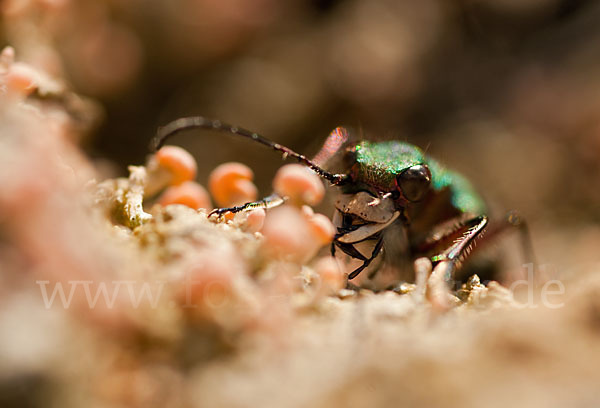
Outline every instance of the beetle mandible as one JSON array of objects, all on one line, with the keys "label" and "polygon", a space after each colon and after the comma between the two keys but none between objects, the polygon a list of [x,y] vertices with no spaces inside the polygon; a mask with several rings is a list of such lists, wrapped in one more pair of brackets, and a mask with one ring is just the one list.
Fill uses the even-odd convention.
[{"label": "beetle mandible", "polygon": [[[455,172],[447,169],[416,146],[400,141],[368,142],[364,140],[360,141],[344,128],[338,127],[331,132],[320,152],[312,160],[284,146],[246,129],[199,116],[177,119],[160,128],[153,140],[152,150],[158,150],[167,139],[182,131],[195,128],[225,132],[247,138],[282,153],[285,158],[293,159],[306,165],[322,178],[341,189],[333,221],[337,229],[331,248],[334,255],[337,248],[351,257],[363,262],[347,276],[349,280],[355,278],[373,262],[384,249],[385,232],[398,225],[407,237],[409,257],[428,256],[434,265],[444,260],[450,265],[449,273],[453,274],[470,252],[476,242],[487,228],[487,236],[495,235],[509,226],[518,226],[522,233],[522,244],[526,254],[531,253],[527,228],[521,217],[513,213],[493,228],[489,228],[486,204],[467,179]],[[211,214],[233,213],[258,208],[272,208],[285,202],[285,198],[273,194],[263,199],[236,207],[215,209]],[[341,170],[338,174],[323,168],[331,162],[338,162]]]}]

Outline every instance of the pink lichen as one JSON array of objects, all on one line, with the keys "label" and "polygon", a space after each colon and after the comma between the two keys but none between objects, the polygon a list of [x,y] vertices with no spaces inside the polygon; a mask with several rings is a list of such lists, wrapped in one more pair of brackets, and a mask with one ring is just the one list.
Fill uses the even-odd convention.
[{"label": "pink lichen", "polygon": [[193,181],[187,181],[180,184],[167,188],[160,196],[158,202],[163,206],[174,204],[184,205],[194,209],[198,209],[202,208],[208,210],[212,208],[208,192],[199,184]]},{"label": "pink lichen", "polygon": [[209,177],[209,189],[217,205],[223,207],[229,207],[239,205],[256,200],[258,196],[258,192],[256,187],[253,183],[253,173],[250,168],[240,163],[231,162],[220,165],[212,171]]},{"label": "pink lichen", "polygon": [[291,203],[298,205],[307,204],[313,206],[321,202],[325,194],[325,190],[322,182],[316,174],[305,166],[298,164],[288,164],[279,169],[274,179],[273,184],[274,191],[282,197],[287,197]]}]

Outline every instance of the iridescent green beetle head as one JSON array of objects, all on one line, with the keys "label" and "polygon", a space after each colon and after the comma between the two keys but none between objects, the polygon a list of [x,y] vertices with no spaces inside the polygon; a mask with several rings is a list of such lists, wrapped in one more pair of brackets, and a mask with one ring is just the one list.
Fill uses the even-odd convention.
[{"label": "iridescent green beetle head", "polygon": [[379,195],[389,193],[394,200],[400,205],[420,201],[425,197],[431,186],[432,175],[426,163],[425,155],[420,149],[410,144],[396,141],[380,142],[373,142],[363,141],[347,148],[348,160],[353,162],[350,168],[350,172],[353,182],[369,188]]}]

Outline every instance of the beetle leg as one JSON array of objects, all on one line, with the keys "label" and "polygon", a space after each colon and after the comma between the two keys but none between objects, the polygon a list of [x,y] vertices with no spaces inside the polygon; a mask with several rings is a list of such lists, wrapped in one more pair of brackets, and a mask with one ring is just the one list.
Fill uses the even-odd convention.
[{"label": "beetle leg", "polygon": [[[331,254],[335,257],[336,246],[352,258],[363,261],[363,264],[349,275],[348,279],[352,279],[358,275],[361,271],[368,267],[379,254],[383,246],[383,239],[380,232],[385,229],[399,217],[400,213],[396,211],[389,218],[386,222],[379,223],[375,222],[370,222],[362,224],[352,224],[352,219],[343,215],[339,209],[334,215],[334,223],[337,227],[338,232],[335,236],[331,248]],[[365,241],[371,240],[376,240],[375,245],[368,258],[355,245]]]},{"label": "beetle leg", "polygon": [[[469,255],[476,241],[478,249],[492,242],[500,235],[512,229],[517,229],[519,233],[520,243],[523,252],[522,256],[525,262],[537,264],[527,223],[518,213],[512,211],[501,221],[488,223],[485,216],[466,219],[456,219],[450,224],[445,224],[436,228],[430,236],[412,250],[416,253],[429,253],[433,250],[442,246],[446,241],[451,244],[442,252],[430,258],[434,263],[446,260],[451,262],[453,270]],[[485,237],[483,235],[485,229]]]},{"label": "beetle leg", "polygon": [[219,208],[215,209],[208,214],[209,217],[216,214],[219,217],[226,213],[232,213],[234,214],[240,212],[247,211],[259,208],[268,209],[276,207],[283,204],[287,199],[276,194],[273,194],[269,196],[257,201],[243,204],[243,205],[225,208]]},{"label": "beetle leg", "polygon": [[493,240],[499,235],[511,230],[515,230],[516,229],[519,234],[520,244],[522,251],[522,255],[524,262],[529,262],[535,265],[537,264],[536,258],[528,225],[522,216],[515,211],[510,211],[501,222],[491,222],[489,226],[486,229],[485,237],[477,242],[484,245]]},{"label": "beetle leg", "polygon": [[350,273],[348,277],[348,281],[354,278],[360,274],[364,269],[368,267],[371,263],[379,254],[383,246],[383,238],[380,237],[376,244],[370,257],[364,260],[362,265]]},{"label": "beetle leg", "polygon": [[367,259],[353,244],[349,244],[340,242],[336,240],[334,240],[334,244],[331,245],[337,246],[346,254],[355,259],[360,259],[358,260],[366,261]]},{"label": "beetle leg", "polygon": [[[443,251],[431,257],[432,263],[438,263],[444,261],[449,261],[452,266],[448,271],[453,271],[464,259],[471,251],[476,240],[484,230],[488,223],[488,219],[485,215],[480,215],[460,223],[452,230],[441,236],[436,237],[438,242],[458,234],[458,237]],[[446,279],[450,279],[450,276],[446,276]]]},{"label": "beetle leg", "polygon": [[489,234],[486,234],[489,236],[498,234],[503,232],[507,229],[514,228],[518,229],[520,240],[520,245],[523,251],[522,255],[525,262],[530,262],[534,264],[537,264],[531,237],[528,225],[523,217],[517,211],[510,211],[505,218],[503,223]]}]

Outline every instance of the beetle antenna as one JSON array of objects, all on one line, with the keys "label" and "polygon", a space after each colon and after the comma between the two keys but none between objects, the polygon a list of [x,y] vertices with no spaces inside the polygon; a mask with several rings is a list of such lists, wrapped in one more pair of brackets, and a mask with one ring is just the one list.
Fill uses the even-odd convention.
[{"label": "beetle antenna", "polygon": [[290,157],[306,165],[322,177],[330,182],[334,185],[341,185],[349,181],[349,176],[345,174],[334,174],[325,170],[309,159],[305,156],[294,151],[287,147],[274,142],[254,132],[216,120],[212,120],[199,116],[195,116],[177,119],[159,128],[157,134],[153,139],[151,149],[155,152],[162,147],[166,140],[178,133],[182,131],[195,128],[225,132],[241,136],[247,138],[283,153],[284,160]]}]

